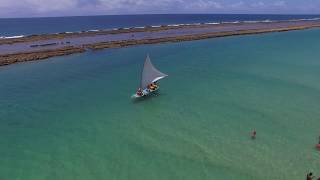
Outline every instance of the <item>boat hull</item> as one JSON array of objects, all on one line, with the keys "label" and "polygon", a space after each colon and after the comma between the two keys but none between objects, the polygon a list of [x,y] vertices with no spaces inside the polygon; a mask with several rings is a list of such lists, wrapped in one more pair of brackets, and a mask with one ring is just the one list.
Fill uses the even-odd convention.
[{"label": "boat hull", "polygon": [[136,93],[131,96],[133,98],[141,98],[147,96],[151,94],[159,89],[159,87],[158,87],[154,90],[148,89],[144,89],[142,92],[144,93],[141,95],[139,95]]}]

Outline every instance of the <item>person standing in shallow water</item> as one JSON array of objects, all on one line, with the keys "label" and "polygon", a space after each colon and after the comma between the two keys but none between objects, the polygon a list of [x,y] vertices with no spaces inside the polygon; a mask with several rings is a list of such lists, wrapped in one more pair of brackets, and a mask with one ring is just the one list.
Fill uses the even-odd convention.
[{"label": "person standing in shallow water", "polygon": [[256,134],[257,134],[256,130],[254,129],[251,134],[251,138],[254,139],[256,138]]},{"label": "person standing in shallow water", "polygon": [[319,135],[319,141],[317,145],[316,143],[316,149],[320,151],[320,137]]},{"label": "person standing in shallow water", "polygon": [[314,177],[312,172],[311,172],[307,174],[307,178],[305,179],[309,180],[312,180]]}]

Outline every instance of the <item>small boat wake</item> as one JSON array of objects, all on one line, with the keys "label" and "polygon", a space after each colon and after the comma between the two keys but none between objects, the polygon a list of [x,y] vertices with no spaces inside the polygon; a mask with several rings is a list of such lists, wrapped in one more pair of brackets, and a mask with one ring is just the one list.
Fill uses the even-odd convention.
[{"label": "small boat wake", "polygon": [[151,101],[161,95],[161,96],[166,94],[160,94],[160,91],[156,91],[146,96],[139,97],[135,97],[131,98],[132,102],[135,104],[141,103],[147,101],[151,100],[149,101]]}]

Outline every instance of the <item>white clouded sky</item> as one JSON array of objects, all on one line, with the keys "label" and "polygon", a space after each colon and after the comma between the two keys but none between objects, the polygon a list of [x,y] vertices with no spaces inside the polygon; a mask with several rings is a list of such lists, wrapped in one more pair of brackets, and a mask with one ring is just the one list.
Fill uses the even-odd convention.
[{"label": "white clouded sky", "polygon": [[77,15],[113,14],[129,14],[172,13],[268,13],[293,14],[297,13],[302,14],[320,14],[320,0],[0,0],[0,17],[18,17],[41,16],[54,16]]}]

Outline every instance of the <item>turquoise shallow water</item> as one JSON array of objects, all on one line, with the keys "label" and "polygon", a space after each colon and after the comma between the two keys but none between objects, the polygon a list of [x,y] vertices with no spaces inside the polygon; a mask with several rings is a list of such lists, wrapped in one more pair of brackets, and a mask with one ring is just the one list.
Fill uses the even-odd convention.
[{"label": "turquoise shallow water", "polygon": [[[312,171],[320,177],[320,152],[315,151],[314,146],[320,133],[320,69],[320,29],[249,36],[231,37],[181,43],[139,46],[120,49],[106,50],[50,59],[45,61],[17,64],[0,68],[0,179],[43,180],[69,179],[86,180],[91,179],[138,180],[145,179],[152,180],[173,179],[177,180],[234,179],[266,179],[303,179],[307,172]],[[147,53],[151,55],[154,64],[170,76],[161,82],[160,92],[155,96],[142,101],[132,101],[130,97],[137,87],[142,64]],[[253,141],[249,138],[250,130],[257,128],[257,139]]]}]

